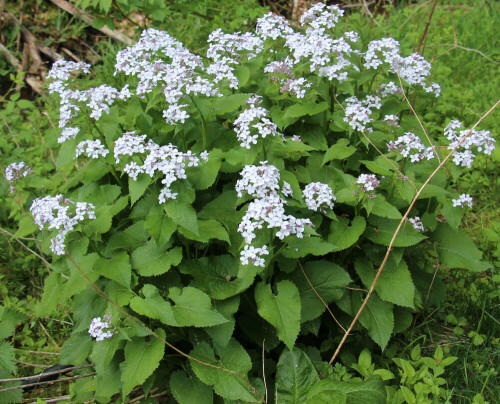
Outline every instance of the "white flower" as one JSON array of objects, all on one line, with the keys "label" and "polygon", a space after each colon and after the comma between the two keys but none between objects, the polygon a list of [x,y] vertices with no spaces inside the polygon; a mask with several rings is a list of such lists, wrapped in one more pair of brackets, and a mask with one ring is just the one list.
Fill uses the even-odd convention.
[{"label": "white flower", "polygon": [[53,197],[49,196],[38,198],[33,201],[30,210],[34,221],[38,226],[41,231],[46,225],[49,230],[54,229],[59,231],[51,241],[51,249],[54,254],[59,255],[63,255],[65,246],[65,237],[79,222],[83,221],[86,215],[88,219],[95,219],[95,206],[89,203],[79,202],[75,203],[65,198],[61,195],[57,195]]},{"label": "white flower", "polygon": [[473,205],[473,198],[468,194],[461,194],[459,197],[459,199],[453,199],[452,202],[454,207],[460,206],[460,207],[464,208],[465,206],[469,206],[471,209]]},{"label": "white flower", "polygon": [[361,190],[366,193],[369,198],[374,198],[376,197],[375,190],[380,184],[380,180],[373,174],[361,174],[357,179],[355,183],[356,183]]},{"label": "white flower", "polygon": [[302,193],[305,200],[306,204],[310,210],[326,212],[327,207],[333,210],[334,203],[333,203],[336,199],[331,188],[326,184],[318,182],[312,182],[306,186]]},{"label": "white flower", "polygon": [[111,328],[112,326],[110,316],[104,316],[102,321],[100,317],[94,318],[91,322],[88,332],[92,337],[96,339],[96,341],[102,341],[107,338],[111,338],[117,332],[115,327],[112,331]]},{"label": "white flower", "polygon": [[[410,132],[406,132],[404,136],[400,136],[395,142],[391,141],[387,144],[389,152],[396,150],[400,151],[404,158],[410,157],[411,162],[418,162],[424,159],[430,160],[434,158],[434,154],[432,146],[426,148],[418,136]],[[410,155],[409,153],[413,150],[415,150],[418,152]]]},{"label": "white flower", "polygon": [[260,248],[252,247],[254,246],[245,245],[244,249],[241,253],[240,262],[241,260],[242,265],[246,265],[251,264],[257,266],[265,267],[265,259],[261,257],[265,255],[270,255],[266,245]]},{"label": "white flower", "polygon": [[[491,155],[492,151],[496,148],[495,144],[496,140],[491,135],[491,131],[482,130],[480,131],[472,130],[468,137],[464,140],[454,154],[453,159],[456,165],[471,168],[475,155],[471,150],[474,146],[478,152],[483,152],[484,154]],[[464,130],[458,131],[463,127],[461,122],[454,120],[444,129],[444,134],[445,134],[450,143],[448,149],[452,150],[459,144],[460,140],[466,136],[469,132],[469,130]]]},{"label": "white flower", "polygon": [[5,176],[8,182],[12,183],[18,180],[19,178],[24,177],[35,172],[24,162],[23,161],[16,163],[12,163],[7,166],[5,170]]},{"label": "white flower", "polygon": [[257,20],[256,33],[261,36],[264,40],[270,37],[274,40],[278,38],[284,38],[288,35],[292,34],[293,30],[288,22],[284,17],[280,16],[270,13],[268,13],[262,17]]},{"label": "white flower", "polygon": [[168,109],[163,111],[163,116],[166,120],[167,123],[171,125],[175,125],[179,122],[184,123],[186,119],[190,117],[190,116],[186,111],[180,108],[187,107],[189,106],[187,104],[179,105],[173,104],[168,107]]},{"label": "white flower", "polygon": [[415,216],[417,217],[407,219],[413,226],[418,232],[424,232],[425,230],[425,229],[421,220],[419,216]]},{"label": "white flower", "polygon": [[100,140],[98,139],[93,141],[89,140],[86,140],[79,143],[76,148],[76,158],[85,153],[88,157],[95,159],[101,157],[105,157],[109,152],[109,150],[105,149]]},{"label": "white flower", "polygon": [[[257,144],[259,136],[263,138],[269,135],[273,136],[277,135],[282,137],[283,135],[277,131],[277,125],[267,118],[269,112],[265,108],[257,106],[253,103],[252,103],[243,111],[233,123],[236,134],[241,146],[250,149],[252,144]],[[256,102],[259,99],[255,99]]]},{"label": "white flower", "polygon": [[373,129],[366,126],[369,123],[373,121],[373,120],[370,116],[372,112],[371,108],[375,108],[379,109],[381,106],[380,97],[371,95],[367,95],[363,101],[360,101],[356,96],[352,96],[346,99],[345,117],[342,119],[346,122],[354,129],[362,132],[366,131],[370,131]]}]

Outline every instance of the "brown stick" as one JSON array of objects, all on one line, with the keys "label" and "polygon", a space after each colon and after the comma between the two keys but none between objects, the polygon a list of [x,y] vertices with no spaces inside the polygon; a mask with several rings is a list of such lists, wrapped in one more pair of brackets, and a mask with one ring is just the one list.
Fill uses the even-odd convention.
[{"label": "brown stick", "polygon": [[[81,19],[90,26],[95,19],[83,11],[76,8],[70,3],[65,0],[50,0],[52,3],[70,14],[75,16]],[[104,27],[97,29],[101,32],[115,40],[119,42],[125,43],[127,45],[132,45],[132,40],[123,34],[119,32],[112,30],[106,26],[102,26]]]},{"label": "brown stick", "polygon": [[86,377],[94,376],[98,373],[95,372],[91,373],[69,377],[59,379],[55,380],[39,382],[16,386],[2,389],[0,389],[0,393],[14,390],[27,388],[32,387],[39,385],[51,383],[62,382],[70,381]]},{"label": "brown stick", "polygon": [[424,28],[423,34],[422,35],[419,41],[416,52],[419,53],[423,42],[427,35],[428,30],[433,14],[435,8],[437,3],[437,0],[434,0],[434,1],[431,8],[428,19]]},{"label": "brown stick", "polygon": [[[0,383],[19,381],[23,381],[27,380],[32,379],[37,376],[47,376],[60,374],[62,372],[59,370],[57,371],[42,373],[36,375],[23,377],[6,379],[0,379]],[[85,365],[82,365],[64,369],[65,374],[66,373],[75,370],[92,367],[96,365],[94,364],[89,364]]]},{"label": "brown stick", "polygon": [[490,108],[476,123],[460,141],[450,153],[438,166],[421,187],[417,193],[399,224],[391,240],[384,258],[383,262],[378,270],[370,289],[361,306],[346,332],[329,362],[329,364],[332,364],[353,328],[360,316],[374,290],[381,273],[387,262],[395,240],[415,203],[425,188],[432,179],[440,170],[448,160],[477,126],[500,104],[500,100],[498,100],[493,107]]},{"label": "brown stick", "polygon": [[[46,403],[53,403],[61,401],[65,401],[69,400],[70,396],[68,395],[59,397],[51,398],[43,398],[42,400]],[[28,404],[37,404],[37,402],[32,402]]]}]

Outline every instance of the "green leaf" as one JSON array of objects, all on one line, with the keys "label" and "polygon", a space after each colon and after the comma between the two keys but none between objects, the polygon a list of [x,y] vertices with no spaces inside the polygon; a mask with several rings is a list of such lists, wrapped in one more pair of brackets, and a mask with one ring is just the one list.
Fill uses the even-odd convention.
[{"label": "green leaf", "polygon": [[[361,382],[340,381],[327,379],[319,380],[310,390],[306,404],[317,404],[324,402],[354,404],[370,403],[371,404],[386,404],[387,395],[383,381],[379,376],[373,376]],[[317,401],[318,396],[327,401]],[[343,401],[344,397],[346,401]]]},{"label": "green leaf", "polygon": [[159,294],[158,289],[152,285],[147,284],[142,288],[142,292],[145,298],[143,299],[138,296],[133,297],[130,302],[130,306],[135,312],[153,319],[156,319],[169,326],[180,326],[176,319],[175,319],[171,304],[163,299]]},{"label": "green leaf", "polygon": [[256,274],[257,273],[241,266],[239,260],[229,255],[223,255],[221,256],[213,256],[196,260],[183,261],[180,267],[180,271],[185,274],[189,274],[195,278],[196,286],[209,294],[212,299],[226,299],[240,293],[245,290],[252,284]]},{"label": "green leaf", "polygon": [[167,214],[175,223],[197,235],[199,235],[196,212],[192,206],[188,204],[181,202],[177,200],[170,200],[166,202],[164,207]]},{"label": "green leaf", "polygon": [[309,281],[316,291],[327,304],[329,304],[341,298],[344,292],[344,287],[350,283],[351,279],[346,271],[336,264],[326,261],[310,261],[303,265],[304,272],[309,280],[308,283],[302,271],[296,271],[293,278],[294,282],[298,287],[300,295],[301,309],[301,322],[313,320],[322,314],[326,308],[312,288]]},{"label": "green leaf", "polygon": [[148,187],[152,182],[152,177],[147,174],[139,174],[135,181],[129,176],[129,186],[130,202],[133,206],[137,200],[142,196]]},{"label": "green leaf", "polygon": [[197,377],[193,376],[188,377],[188,376],[183,370],[178,370],[171,375],[170,380],[170,389],[174,397],[179,404],[213,404],[213,392],[211,388],[201,382]]},{"label": "green leaf", "polygon": [[365,165],[367,169],[376,174],[387,176],[393,175],[392,174],[392,170],[395,170],[394,169],[391,164],[384,159],[377,159],[373,161],[369,160],[361,160],[360,162]]},{"label": "green leaf", "polygon": [[482,254],[466,234],[462,231],[455,230],[445,223],[440,223],[432,235],[432,239],[437,243],[437,250],[441,264],[445,265],[449,268],[461,268],[470,270],[474,272],[482,272],[492,267],[488,262],[482,261]]},{"label": "green leaf", "polygon": [[15,356],[13,349],[7,341],[0,341],[0,369],[5,370],[10,373],[14,373],[16,369]]},{"label": "green leaf", "polygon": [[168,271],[171,267],[179,264],[182,259],[182,247],[176,247],[169,250],[164,250],[157,246],[156,242],[154,240],[150,240],[146,245],[136,248],[132,255],[132,267],[137,270],[140,275],[145,276],[154,276],[163,274]]},{"label": "green leaf", "polygon": [[148,215],[144,224],[144,227],[147,231],[154,239],[158,245],[162,244],[166,242],[170,239],[172,235],[177,229],[177,224],[172,221],[160,208],[154,208]]},{"label": "green leaf", "polygon": [[[248,354],[245,350],[236,340],[232,339],[226,347],[216,350],[218,358],[216,358],[215,353],[208,343],[204,342],[195,345],[194,349],[190,352],[190,356],[207,363],[235,372],[241,376],[246,377],[248,372],[252,367],[252,363]],[[231,400],[254,401],[258,399],[249,390],[249,386],[239,377],[233,374],[220,370],[213,369],[191,360],[190,364],[196,376],[204,383],[208,385],[213,386],[215,393],[224,398]]]},{"label": "green leaf", "polygon": [[376,295],[372,295],[369,300],[364,310],[360,316],[360,321],[363,326],[368,329],[370,335],[375,342],[384,350],[391,336],[394,326],[393,308],[392,304],[384,302]]},{"label": "green leaf", "polygon": [[[375,287],[375,289],[382,300],[405,307],[414,308],[413,302],[415,289],[411,276],[405,261],[402,259],[398,265],[391,255],[382,271]],[[378,268],[374,269],[371,262],[366,259],[358,258],[355,263],[355,268],[362,281],[366,288],[370,288],[377,272]]]},{"label": "green leaf", "polygon": [[213,185],[216,179],[220,169],[221,163],[221,155],[220,151],[215,149],[210,152],[208,162],[202,162],[199,166],[190,168],[189,180],[195,189],[200,190],[206,189]]},{"label": "green leaf", "polygon": [[[136,337],[127,342],[124,351],[125,359],[120,366],[121,370],[122,392],[123,396],[127,395],[132,391],[135,386],[143,384],[146,380],[155,370],[159,366],[160,362],[163,357],[165,348],[165,344],[156,338],[148,336],[148,342],[143,338]],[[162,329],[158,329],[154,332],[165,340],[165,333]]]},{"label": "green leaf", "polygon": [[111,228],[113,215],[111,206],[98,206],[95,211],[96,218],[90,221],[87,225],[88,231],[91,233],[95,233],[102,234],[108,232]]},{"label": "green leaf", "polygon": [[227,345],[231,339],[236,323],[233,315],[237,312],[239,305],[240,300],[238,295],[231,298],[221,301],[215,302],[216,309],[226,318],[230,320],[226,323],[215,326],[209,327],[205,329],[207,333],[218,346],[223,347]]},{"label": "green leaf", "polygon": [[189,231],[179,227],[179,233],[185,237],[189,239],[201,242],[208,243],[210,239],[216,239],[224,241],[230,243],[229,237],[227,232],[223,225],[219,222],[213,219],[209,220],[201,220],[201,219],[197,221],[199,234],[195,234]]},{"label": "green leaf", "polygon": [[214,115],[222,115],[237,110],[252,94],[243,94],[234,94],[222,97],[217,98],[213,106],[213,111]]},{"label": "green leaf", "polygon": [[[400,222],[399,220],[393,220],[374,216],[370,216],[368,221],[374,227],[368,227],[365,232],[366,237],[371,241],[377,244],[388,246]],[[426,238],[426,237],[421,234],[408,222],[405,222],[397,236],[393,245],[395,247],[408,247],[417,244]]]},{"label": "green leaf", "polygon": [[44,290],[43,295],[41,300],[35,307],[35,311],[37,316],[47,316],[51,314],[56,308],[59,301],[60,295],[62,291],[62,276],[58,273],[53,271],[46,277],[44,285]]},{"label": "green leaf", "polygon": [[96,366],[95,367],[98,374],[105,372],[107,367],[108,367],[120,345],[121,340],[118,338],[107,338],[97,343],[93,344],[93,347],[91,357]]},{"label": "green leaf", "polygon": [[290,281],[284,280],[277,283],[276,287],[277,291],[277,295],[272,294],[271,285],[263,282],[257,284],[255,291],[255,298],[257,305],[257,311],[262,317],[277,329],[278,337],[286,344],[289,349],[293,348],[296,339],[300,330],[300,314],[301,306],[299,292],[296,286]]},{"label": "green leaf", "polygon": [[348,226],[349,220],[344,217],[339,217],[337,221],[332,221],[330,227],[330,232],[328,236],[328,242],[336,246],[332,251],[341,251],[347,249],[357,242],[362,233],[366,230],[366,222],[363,216],[357,216],[352,220],[351,227]]},{"label": "green leaf", "polygon": [[337,159],[339,160],[348,158],[349,157],[356,152],[356,148],[353,146],[349,146],[349,140],[345,138],[342,138],[337,141],[337,143],[330,147],[325,154],[322,163],[323,165],[332,160]]},{"label": "green leaf", "polygon": [[290,237],[290,240],[287,240],[287,247],[283,249],[282,255],[288,258],[301,258],[306,256],[310,254],[317,256],[325,255],[335,250],[336,246],[328,242],[323,241],[320,237],[306,237],[302,238]]},{"label": "green leaf", "polygon": [[328,103],[324,102],[317,103],[313,102],[305,102],[307,103],[295,104],[285,109],[284,118],[296,118],[301,117],[307,115],[315,115],[326,110],[328,107]]},{"label": "green leaf", "polygon": [[88,332],[84,332],[71,335],[71,337],[65,341],[63,345],[61,350],[60,363],[63,364],[80,365],[84,363],[90,354],[92,350],[92,345],[93,341],[91,337]]},{"label": "green leaf", "polygon": [[180,326],[209,327],[225,323],[229,321],[213,308],[210,297],[202,291],[193,287],[185,287],[181,290],[180,288],[174,287],[169,289],[169,298],[174,301],[175,305],[172,309],[174,317]]},{"label": "green leaf", "polygon": [[285,349],[281,355],[277,365],[276,380],[277,397],[280,403],[301,404],[306,400],[309,391],[312,386],[319,381],[319,377],[309,357],[301,349],[295,348],[292,350]]},{"label": "green leaf", "polygon": [[381,195],[377,195],[377,197],[373,199],[373,205],[371,213],[372,213],[378,216],[387,218],[392,219],[401,219],[402,216],[398,209],[385,200],[385,198]]},{"label": "green leaf", "polygon": [[39,230],[38,226],[36,225],[31,217],[23,217],[19,222],[18,229],[14,234],[13,238],[17,238],[24,237],[33,233]]},{"label": "green leaf", "polygon": [[94,265],[94,270],[100,274],[110,279],[114,280],[124,286],[130,289],[131,277],[131,268],[129,255],[125,252],[121,252],[113,256],[111,260],[103,258],[99,258]]}]

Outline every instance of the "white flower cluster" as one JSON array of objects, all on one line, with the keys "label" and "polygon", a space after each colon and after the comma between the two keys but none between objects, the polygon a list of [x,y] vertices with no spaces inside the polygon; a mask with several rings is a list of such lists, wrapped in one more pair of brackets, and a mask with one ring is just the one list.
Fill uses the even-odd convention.
[{"label": "white flower cluster", "polygon": [[41,231],[47,225],[48,230],[54,229],[59,231],[57,235],[52,239],[50,248],[53,253],[57,255],[63,255],[65,247],[65,238],[68,233],[73,230],[77,224],[85,219],[85,215],[89,219],[95,219],[94,205],[90,203],[80,202],[73,202],[65,198],[61,195],[57,195],[53,197],[49,196],[38,198],[34,200],[30,208],[31,213],[35,222]]},{"label": "white flower cluster", "polygon": [[89,140],[86,140],[79,143],[76,148],[76,159],[81,155],[85,154],[89,157],[95,159],[100,157],[104,157],[110,152],[104,146],[99,139],[93,141]]},{"label": "white flower cluster", "polygon": [[453,199],[452,202],[454,207],[460,206],[460,207],[464,208],[465,206],[469,206],[471,209],[473,205],[473,199],[470,194],[461,194],[459,197],[459,199]]},{"label": "white flower cluster", "polygon": [[389,126],[396,127],[400,127],[399,121],[399,117],[395,115],[385,115],[384,120],[383,118],[382,122]]},{"label": "white flower cluster", "polygon": [[395,94],[400,93],[398,94],[403,94],[403,90],[397,85],[392,81],[389,81],[391,82],[381,84],[377,90],[377,94],[378,92],[384,98],[388,96],[388,95]]},{"label": "white flower cluster", "polygon": [[340,17],[342,17],[345,11],[334,5],[328,6],[321,2],[315,4],[304,13],[301,17],[300,21],[302,25],[308,25],[314,29],[329,29],[334,27],[338,21]]},{"label": "white flower cluster", "polygon": [[116,332],[117,334],[116,327],[111,330],[112,325],[111,322],[111,316],[103,316],[103,320],[99,317],[93,319],[90,324],[88,332],[91,336],[93,338],[97,341],[102,341],[107,338],[111,338]]},{"label": "white flower cluster", "polygon": [[368,95],[364,100],[360,101],[356,96],[352,96],[346,99],[345,117],[342,119],[346,122],[354,129],[362,132],[366,131],[371,132],[373,128],[365,126],[374,120],[370,117],[373,108],[377,109],[381,109],[380,97],[371,95]]},{"label": "white flower cluster", "polygon": [[16,163],[12,163],[7,166],[5,170],[5,176],[8,182],[12,183],[18,180],[19,178],[24,177],[35,172],[24,162],[23,161]]},{"label": "white flower cluster", "polygon": [[[245,192],[256,198],[249,204],[246,212],[238,228],[248,246],[256,236],[255,232],[265,227],[269,229],[277,229],[276,237],[282,240],[286,237],[292,235],[302,238],[306,226],[312,226],[312,222],[308,219],[299,219],[285,213],[284,206],[287,202],[279,195],[279,191],[286,196],[292,196],[291,186],[285,182],[281,187],[279,169],[263,161],[260,166],[246,166],[241,173],[242,179],[238,180],[235,188],[240,198]],[[259,249],[245,248],[241,253],[241,262],[246,263],[250,261],[257,265],[255,255]],[[263,261],[257,261],[261,266],[265,265]]]},{"label": "white flower cluster", "polygon": [[96,120],[100,119],[103,113],[109,113],[111,106],[116,99],[123,100],[127,100],[132,95],[126,84],[120,91],[108,85],[103,85],[83,91],[77,90],[72,90],[68,88],[68,83],[72,73],[77,73],[81,72],[90,73],[90,65],[81,62],[77,63],[73,62],[69,62],[62,59],[55,62],[46,77],[54,79],[49,85],[49,93],[58,93],[60,97],[60,112],[59,127],[63,129],[62,133],[58,140],[60,144],[69,139],[75,138],[78,133],[78,128],[67,127],[71,120],[76,117],[81,108],[81,104],[85,103],[90,110],[90,117]]},{"label": "white flower cluster", "polygon": [[264,69],[264,72],[270,73],[269,78],[276,84],[280,84],[280,89],[281,93],[288,92],[298,98],[304,98],[306,90],[313,84],[302,77],[297,79],[292,72],[293,65],[293,61],[288,57],[282,60],[270,62]]},{"label": "white flower cluster", "polygon": [[207,57],[213,60],[212,64],[208,66],[207,71],[213,78],[216,83],[227,81],[230,88],[238,88],[238,80],[234,74],[233,71],[244,58],[250,59],[256,56],[263,50],[263,39],[251,33],[246,33],[242,34],[238,32],[231,34],[226,34],[219,28],[214,31],[210,34],[207,42],[210,44],[207,53]]},{"label": "white flower cluster", "polygon": [[260,103],[260,98],[257,96],[247,100],[247,107],[238,117],[233,123],[236,134],[241,146],[250,149],[252,144],[256,144],[259,137],[265,138],[267,135],[273,136],[277,135],[283,138],[282,134],[278,132],[277,127],[271,120],[267,118],[269,111],[262,107],[258,106]]},{"label": "white flower cluster", "polygon": [[265,267],[265,259],[262,257],[265,255],[270,255],[266,245],[260,248],[255,247],[250,245],[245,245],[240,258],[242,265],[247,265],[251,264],[255,266]]},{"label": "white flower cluster", "polygon": [[361,174],[357,179],[355,183],[362,191],[366,193],[369,198],[376,198],[375,190],[380,184],[380,180],[373,174]]},{"label": "white flower cluster", "polygon": [[[431,65],[424,57],[417,53],[413,53],[407,57],[402,57],[399,52],[399,42],[390,37],[372,41],[368,46],[368,50],[365,54],[365,60],[364,67],[368,69],[377,69],[386,62],[390,67],[389,71],[397,74],[410,85],[420,85],[426,92],[433,92],[436,96],[440,96],[440,88],[438,84],[432,83],[427,87],[426,80],[430,73]],[[397,90],[389,82],[388,87],[382,90],[388,94]]]},{"label": "white flower cluster", "polygon": [[419,216],[415,216],[417,217],[407,219],[413,226],[418,232],[424,232],[425,230],[424,226]]},{"label": "white flower cluster", "polygon": [[[411,162],[418,162],[424,159],[430,160],[430,159],[434,158],[433,148],[431,146],[426,148],[419,137],[414,134],[406,131],[404,135],[399,137],[395,142],[391,141],[387,144],[389,152],[396,150],[400,151],[403,157],[407,158],[409,155]],[[410,155],[411,150],[415,150],[418,152]]]},{"label": "white flower cluster", "polygon": [[[483,152],[489,156],[495,148],[495,139],[491,136],[491,132],[486,130],[477,131],[473,130],[470,134],[461,144],[453,156],[453,160],[456,165],[471,168],[475,155],[471,150],[474,145],[476,148],[477,152]],[[463,128],[462,123],[454,119],[444,130],[444,134],[445,134],[450,143],[448,147],[451,150],[455,148],[458,144],[469,132],[469,130],[459,130]]]},{"label": "white flower cluster", "polygon": [[[164,186],[160,192],[159,199],[160,204],[177,197],[177,193],[172,192],[170,186],[177,180],[187,178],[185,168],[199,165],[200,159],[190,151],[183,153],[178,150],[176,146],[169,144],[164,146],[160,146],[151,140],[146,143],[146,135],[135,135],[135,132],[127,132],[115,142],[114,155],[117,165],[123,156],[130,156],[139,155],[149,152],[147,156],[141,156],[144,164],[140,165],[134,161],[127,163],[123,170],[135,181],[138,175],[144,173],[153,177],[157,171],[165,175],[161,182]],[[208,157],[205,152],[202,157],[206,158]]]},{"label": "white flower cluster", "polygon": [[270,13],[269,13],[258,19],[256,27],[256,33],[264,39],[271,38],[275,40],[279,38],[284,38],[288,35],[293,34],[293,30],[288,22],[284,17]]},{"label": "white flower cluster", "polygon": [[331,188],[326,184],[318,182],[312,182],[306,186],[303,192],[303,196],[305,200],[306,204],[310,210],[316,211],[320,210],[321,212],[326,213],[326,207],[333,209],[334,203],[333,203],[336,199]]}]

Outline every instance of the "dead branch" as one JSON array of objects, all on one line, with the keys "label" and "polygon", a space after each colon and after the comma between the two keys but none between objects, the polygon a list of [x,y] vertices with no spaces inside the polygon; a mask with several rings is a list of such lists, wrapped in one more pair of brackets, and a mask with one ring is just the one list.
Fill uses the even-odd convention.
[{"label": "dead branch", "polygon": [[[89,15],[83,11],[76,8],[70,3],[65,0],[50,0],[52,3],[70,14],[79,18],[89,25],[92,25],[94,18]],[[104,27],[98,29],[99,31],[113,39],[119,42],[125,43],[127,45],[132,45],[132,40],[123,34],[119,32],[112,30],[106,26],[102,26]]]},{"label": "dead branch", "polygon": [[69,377],[48,381],[33,383],[6,388],[2,389],[0,389],[0,393],[19,389],[23,389],[40,385],[52,383],[56,383],[71,381],[82,378],[87,377],[94,376],[98,373],[94,372],[92,373],[91,373]]},{"label": "dead branch", "polygon": [[[61,370],[57,370],[57,371],[41,373],[36,375],[23,377],[6,379],[0,379],[0,383],[19,381],[23,381],[32,379],[36,377],[56,375],[61,373]],[[87,368],[95,366],[95,364],[88,364],[86,365],[77,366],[65,369],[64,368],[64,373],[80,369]]]}]

